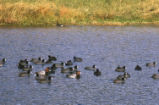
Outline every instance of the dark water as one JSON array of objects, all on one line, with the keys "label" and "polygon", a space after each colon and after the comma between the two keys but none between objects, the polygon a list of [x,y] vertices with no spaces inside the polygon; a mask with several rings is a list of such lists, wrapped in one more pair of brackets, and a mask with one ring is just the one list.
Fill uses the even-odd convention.
[{"label": "dark water", "polygon": [[[60,28],[18,28],[20,29],[12,28],[0,28],[0,58],[7,57],[7,62],[5,66],[0,68],[0,105],[159,105],[159,80],[153,80],[151,77],[153,73],[157,73],[159,66],[152,68],[146,68],[145,63],[154,61],[159,62],[159,31],[158,27],[146,26],[148,27],[137,27],[133,26],[123,27],[76,27],[72,27]],[[59,61],[66,61],[70,59],[75,55],[83,58],[83,63],[76,63],[79,67],[79,69],[82,73],[80,80],[66,78],[64,74],[61,74],[58,69],[50,85],[48,84],[40,84],[34,79],[34,75],[35,71],[39,71],[44,69],[47,66],[33,65],[34,67],[32,73],[30,77],[18,77],[19,72],[17,68],[17,64],[19,60],[25,58],[29,59],[33,57],[40,57],[46,58],[49,54],[57,57]],[[121,74],[114,71],[117,65],[127,65],[127,72],[131,74],[131,78],[127,80],[125,84],[114,84],[113,80],[116,76]],[[92,64],[96,64],[99,69],[101,70],[102,74],[100,77],[95,77],[92,72],[84,70],[84,67]],[[133,71],[136,64],[142,65],[143,69],[142,71]]]}]

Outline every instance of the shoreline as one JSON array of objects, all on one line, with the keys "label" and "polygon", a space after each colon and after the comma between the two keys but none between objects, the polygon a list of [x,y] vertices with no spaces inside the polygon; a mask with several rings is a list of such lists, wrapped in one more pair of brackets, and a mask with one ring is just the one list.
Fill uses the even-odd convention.
[{"label": "shoreline", "polygon": [[[64,24],[63,23],[64,27],[71,26],[154,26],[158,27],[159,26],[159,22],[158,21],[156,22],[131,22],[133,23],[129,22],[131,23],[127,22],[112,22],[104,23],[102,24],[103,23],[89,24]],[[60,27],[55,25],[57,24],[45,24],[41,25],[43,24],[39,25],[38,24],[36,25],[37,24],[33,25],[26,25],[12,24],[0,24],[0,28],[10,27],[23,28],[27,27],[25,28],[29,27],[27,28],[31,27],[35,28],[33,27],[37,28],[36,27],[42,28],[45,27],[43,28],[47,27],[45,28],[50,27]]]},{"label": "shoreline", "polygon": [[135,1],[129,0],[126,1],[122,0],[117,0],[119,1],[113,0],[109,1],[101,0],[93,2],[90,0],[68,0],[71,2],[69,3],[64,0],[46,0],[42,1],[38,0],[32,1],[33,0],[26,1],[28,0],[12,0],[12,2],[9,0],[3,0],[1,1],[0,2],[0,27],[10,26],[21,27],[55,27],[57,22],[64,25],[69,26],[69,25],[84,26],[118,26],[139,25],[159,25],[159,1],[153,0],[152,1],[146,0],[140,1],[142,0],[133,0]]}]

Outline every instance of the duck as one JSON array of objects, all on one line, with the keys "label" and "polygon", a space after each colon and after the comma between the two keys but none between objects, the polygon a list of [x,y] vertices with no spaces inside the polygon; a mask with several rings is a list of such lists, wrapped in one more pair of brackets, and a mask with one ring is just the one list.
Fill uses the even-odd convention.
[{"label": "duck", "polygon": [[49,55],[48,56],[48,60],[44,63],[47,64],[52,63],[52,61],[56,61],[57,60],[56,57]]},{"label": "duck", "polygon": [[59,23],[57,20],[56,26],[59,27],[64,27],[64,25]]},{"label": "duck", "polygon": [[41,61],[41,57],[37,57],[39,58],[32,58],[30,61],[30,62],[35,63]]},{"label": "duck", "polygon": [[39,76],[37,73],[35,79],[40,83],[51,83],[52,77],[50,76]]},{"label": "duck", "polygon": [[46,64],[48,64],[53,63],[51,62],[53,61],[48,59],[45,63]]},{"label": "duck", "polygon": [[100,69],[96,69],[96,71],[94,71],[94,75],[96,76],[100,76],[101,75],[101,71],[98,70]]},{"label": "duck", "polygon": [[82,62],[84,60],[82,58],[74,56],[73,58],[74,62]]},{"label": "duck", "polygon": [[54,64],[49,68],[52,70],[56,70],[57,68],[55,64]]},{"label": "duck", "polygon": [[76,70],[77,72],[78,67],[76,64],[74,67],[75,72]]},{"label": "duck", "polygon": [[124,72],[124,78],[126,78],[126,79],[131,77],[129,73],[128,72]]},{"label": "duck", "polygon": [[32,65],[27,65],[29,66],[25,66],[25,67],[21,69],[24,71],[30,71],[28,70],[32,71],[32,67],[33,69]]},{"label": "duck", "polygon": [[24,71],[20,72],[18,76],[21,77],[31,76],[30,75],[31,70],[27,70],[29,71]]},{"label": "duck", "polygon": [[115,71],[120,72],[125,72],[126,67],[124,66],[122,67],[118,66],[115,70]]},{"label": "duck", "polygon": [[118,84],[124,84],[126,79],[127,78],[123,78],[119,79],[117,77],[114,81],[113,79],[113,83]]},{"label": "duck", "polygon": [[73,63],[71,60],[68,60],[65,64],[66,66],[70,66],[74,64]]},{"label": "duck", "polygon": [[22,60],[20,60],[18,64],[23,65],[28,64],[28,60],[26,59]]},{"label": "duck", "polygon": [[0,67],[1,67],[5,64],[6,60],[6,58],[3,58],[0,62]]},{"label": "duck", "polygon": [[147,63],[146,62],[146,67],[155,67],[157,63],[154,61],[155,62]]},{"label": "duck", "polygon": [[96,65],[94,65],[91,67],[88,66],[83,69],[87,70],[91,70],[95,71],[96,69]]},{"label": "duck", "polygon": [[50,68],[48,67],[46,68],[44,68],[46,69],[38,72],[34,72],[37,74],[35,75],[41,76],[45,76],[49,74],[50,72]]},{"label": "duck", "polygon": [[43,60],[40,60],[36,62],[33,63],[38,65],[39,63],[39,65],[42,64],[42,65],[45,64],[45,59],[41,59]]},{"label": "duck", "polygon": [[141,71],[143,69],[138,65],[136,65],[135,70],[137,71]]},{"label": "duck", "polygon": [[154,79],[159,79],[159,74],[153,74],[152,77]]},{"label": "duck", "polygon": [[58,59],[54,56],[48,55],[48,59],[52,61],[56,61]]},{"label": "duck", "polygon": [[65,66],[65,63],[63,62],[59,63],[54,63],[53,66],[57,68],[60,68]]},{"label": "duck", "polygon": [[77,72],[71,73],[66,75],[67,78],[75,79],[79,79],[80,77],[81,72],[79,71],[75,71]]},{"label": "duck", "polygon": [[27,59],[23,60],[20,60],[18,64],[18,68],[21,69],[26,68],[24,67],[28,66],[29,62],[28,63]]},{"label": "duck", "polygon": [[66,68],[62,67],[61,69],[61,73],[69,73],[74,71],[74,68],[72,67]]},{"label": "duck", "polygon": [[130,78],[130,74],[126,72],[123,73],[125,74],[117,76],[117,79],[119,79],[126,78],[124,79]]}]

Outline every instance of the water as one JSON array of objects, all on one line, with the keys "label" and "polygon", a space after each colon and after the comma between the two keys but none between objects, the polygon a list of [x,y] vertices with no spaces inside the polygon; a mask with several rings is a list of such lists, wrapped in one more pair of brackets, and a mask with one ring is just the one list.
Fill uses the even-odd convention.
[{"label": "water", "polygon": [[[0,105],[133,105],[158,105],[159,101],[159,81],[151,78],[152,74],[157,72],[159,66],[152,68],[146,68],[145,65],[148,62],[152,62],[154,61],[159,62],[159,32],[158,27],[149,26],[143,27],[145,26],[136,27],[138,26],[116,27],[111,26],[99,27],[101,26],[93,27],[87,26],[83,27],[77,26],[79,27],[70,26],[72,27],[58,28],[0,28],[0,59],[7,57],[7,62],[5,66],[0,68]],[[52,84],[41,84],[36,81],[34,77],[34,72],[42,70],[49,65],[44,66],[38,65],[39,66],[33,65],[34,68],[30,77],[18,77],[19,70],[18,72],[17,64],[20,59],[30,59],[33,57],[41,57],[46,59],[49,54],[57,57],[59,61],[65,61],[69,60],[73,58],[73,56],[78,56],[83,58],[83,63],[76,63],[79,67],[79,69],[82,73],[80,80],[66,78],[65,75],[60,73],[60,70],[57,70],[51,83]],[[127,68],[127,72],[131,74],[131,78],[127,80],[125,84],[114,84],[113,80],[116,76],[121,74],[114,71],[118,65],[125,65]],[[99,77],[95,77],[92,72],[84,70],[84,66],[88,66],[96,64],[103,74]],[[134,68],[137,64],[141,65],[143,69],[142,71],[135,71]]]}]

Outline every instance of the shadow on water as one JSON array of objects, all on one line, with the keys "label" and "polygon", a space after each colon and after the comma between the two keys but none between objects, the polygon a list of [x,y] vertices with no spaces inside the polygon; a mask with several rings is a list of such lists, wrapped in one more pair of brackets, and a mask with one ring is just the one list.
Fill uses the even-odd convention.
[{"label": "shadow on water", "polygon": [[[135,105],[154,104],[158,103],[159,97],[158,98],[159,90],[159,81],[151,79],[152,74],[157,72],[159,66],[158,65],[154,68],[148,68],[144,65],[148,62],[152,62],[154,61],[159,62],[159,32],[158,27],[140,26],[115,27],[111,26],[107,26],[101,27],[102,26],[69,27],[71,26],[63,28],[0,28],[0,59],[6,56],[7,62],[5,66],[0,68],[1,73],[0,74],[0,93],[1,97],[0,100],[0,104],[5,105],[12,105],[10,104],[19,105],[31,105],[29,104],[38,105],[60,105],[64,104],[95,105],[111,105],[109,104],[124,105],[133,104]],[[79,63],[75,63],[74,65],[78,65],[81,72],[81,77],[79,80],[73,79],[67,79],[65,75],[61,74],[59,69],[54,75],[55,77],[52,79],[51,84],[42,84],[38,83],[35,79],[34,72],[42,70],[48,65],[44,66],[38,65],[33,65],[34,67],[29,77],[18,77],[19,72],[17,66],[19,60],[25,58],[29,59],[41,56],[43,58],[47,59],[47,55],[53,55],[57,57],[59,61],[65,61],[69,60],[73,58],[73,56],[78,56],[83,58],[83,62]],[[124,65],[127,67],[126,71],[130,73],[131,77],[123,84],[114,84],[113,81],[114,78],[121,73],[115,72],[115,68],[119,65]],[[92,72],[84,70],[85,65],[86,66],[94,65],[95,63],[102,73],[102,75],[98,77],[94,76]],[[138,64],[144,69],[141,71],[135,71],[134,68]]]}]

